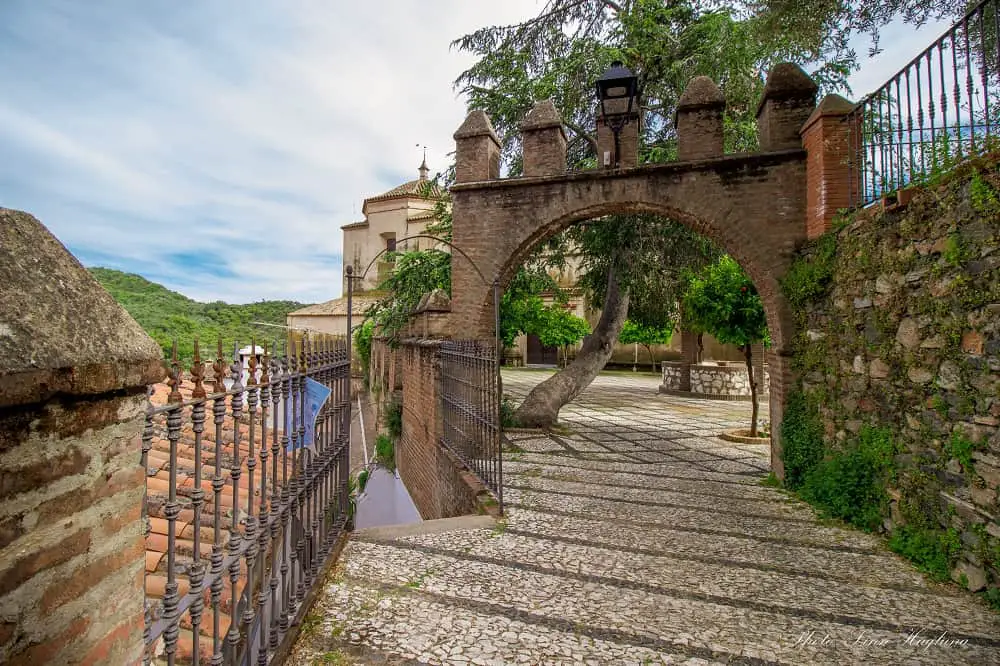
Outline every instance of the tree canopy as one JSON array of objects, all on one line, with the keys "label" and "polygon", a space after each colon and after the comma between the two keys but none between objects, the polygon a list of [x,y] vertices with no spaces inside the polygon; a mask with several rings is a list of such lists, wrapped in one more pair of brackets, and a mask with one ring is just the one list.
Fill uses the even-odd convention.
[{"label": "tree canopy", "polygon": [[740,347],[768,340],[766,317],[761,299],[752,282],[735,260],[727,255],[691,278],[688,289],[683,301],[685,324],[695,331],[708,333],[724,344],[732,344]]},{"label": "tree canopy", "polygon": [[645,161],[663,161],[675,154],[673,118],[678,100],[692,77],[706,74],[719,84],[727,99],[726,124],[729,150],[751,150],[756,144],[754,114],[763,86],[763,76],[772,64],[785,60],[816,64],[811,73],[824,90],[843,87],[854,58],[844,44],[829,44],[808,24],[771,22],[772,13],[748,11],[746,5],[658,0],[549,0],[536,17],[516,25],[483,27],[454,41],[452,46],[476,56],[478,61],[458,77],[455,85],[468,96],[470,108],[487,110],[502,141],[504,162],[516,173],[520,168],[520,122],[536,100],[552,98],[569,130],[569,162],[576,167],[593,163],[597,148],[593,135],[595,102],[592,83],[617,59],[639,75],[645,114],[642,150]]},{"label": "tree canopy", "polygon": [[964,0],[815,0],[811,2],[801,2],[797,0],[752,0],[748,5],[748,9],[760,17],[762,26],[770,31],[784,25],[809,42],[816,44],[828,43],[849,57],[848,62],[851,66],[856,66],[856,57],[847,47],[848,38],[857,34],[867,34],[874,40],[869,54],[879,53],[879,36],[882,29],[895,19],[901,19],[906,23],[919,26],[930,20],[960,17],[973,4]]}]

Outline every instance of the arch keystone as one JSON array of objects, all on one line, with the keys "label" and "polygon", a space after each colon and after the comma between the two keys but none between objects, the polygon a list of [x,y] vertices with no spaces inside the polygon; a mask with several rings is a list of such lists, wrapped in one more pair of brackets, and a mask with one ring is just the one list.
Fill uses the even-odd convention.
[{"label": "arch keystone", "polygon": [[803,147],[799,131],[811,114],[816,105],[817,85],[799,66],[791,63],[779,63],[769,73],[762,98],[757,108],[757,121],[761,151],[774,151]]},{"label": "arch keystone", "polygon": [[472,182],[497,179],[499,174],[500,142],[489,118],[483,110],[476,110],[470,112],[465,120],[453,136],[456,142],[456,182]]},{"label": "arch keystone", "polygon": [[678,159],[683,160],[701,159],[719,156],[724,153],[723,114],[726,105],[724,97],[717,85],[708,76],[697,76],[690,81],[679,101],[674,119],[678,137]]},{"label": "arch keystone", "polygon": [[521,125],[523,152],[523,170],[525,176],[542,176],[560,174],[566,172],[566,148],[567,142],[560,115],[551,99],[547,99],[536,103],[526,116]]}]

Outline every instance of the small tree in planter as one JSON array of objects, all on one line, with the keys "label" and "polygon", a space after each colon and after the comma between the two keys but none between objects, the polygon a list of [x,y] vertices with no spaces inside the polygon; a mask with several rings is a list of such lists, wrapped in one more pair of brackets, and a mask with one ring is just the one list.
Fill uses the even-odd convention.
[{"label": "small tree in planter", "polygon": [[641,344],[646,348],[649,355],[652,369],[655,373],[655,361],[651,347],[655,344],[669,344],[673,330],[673,323],[668,321],[664,326],[652,326],[629,319],[625,323],[619,337],[619,342],[626,344]]},{"label": "small tree in planter", "polygon": [[757,379],[753,369],[752,344],[769,341],[766,319],[761,299],[752,282],[735,261],[727,255],[692,277],[684,298],[684,315],[696,330],[707,332],[723,343],[736,345],[743,351],[747,368],[752,405],[751,437],[756,437],[759,411]]}]

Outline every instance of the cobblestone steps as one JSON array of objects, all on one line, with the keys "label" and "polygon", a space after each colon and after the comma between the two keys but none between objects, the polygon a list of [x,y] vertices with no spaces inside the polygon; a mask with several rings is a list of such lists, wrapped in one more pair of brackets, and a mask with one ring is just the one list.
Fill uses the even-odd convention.
[{"label": "cobblestone steps", "polygon": [[[931,583],[874,536],[819,522],[808,506],[760,483],[768,470],[767,448],[729,445],[713,436],[722,429],[745,425],[750,406],[651,396],[645,385],[628,377],[601,377],[561,414],[566,434],[511,433],[510,440],[523,451],[505,455],[507,520],[496,527],[422,534],[373,532],[355,535],[317,603],[312,636],[302,639],[290,664],[353,663],[422,664],[911,664],[1000,665],[1000,617],[972,596],[953,587]],[[536,372],[504,376],[504,390],[520,395],[545,376]]]},{"label": "cobblestone steps", "polygon": [[[810,607],[789,607],[753,601],[753,588],[743,586],[749,598],[739,599],[733,593],[716,595],[659,586],[646,575],[641,582],[609,577],[591,551],[548,555],[542,564],[530,561],[534,552],[523,537],[505,535],[495,540],[494,548],[508,553],[494,559],[476,552],[490,541],[490,533],[475,533],[451,534],[450,547],[458,553],[414,543],[353,543],[345,579],[333,586],[339,595],[367,595],[373,588],[383,591],[375,612],[355,638],[387,651],[411,654],[429,663],[461,663],[449,646],[446,659],[431,647],[456,640],[443,635],[428,639],[425,633],[444,617],[466,619],[470,611],[530,624],[529,632],[544,628],[593,639],[606,638],[616,645],[615,661],[563,635],[554,654],[532,649],[527,663],[543,663],[570,650],[573,662],[619,663],[629,656],[640,662],[642,645],[661,652],[654,663],[671,663],[681,657],[729,663],[843,664],[867,662],[877,655],[881,663],[936,664],[993,664],[1000,648],[996,622],[986,615],[966,618],[968,634],[941,626],[955,618],[956,607],[949,607],[949,598],[924,596],[908,611],[909,624],[892,621],[893,608],[887,608],[882,619],[840,615]],[[501,663],[516,663],[523,647],[519,635],[496,646]],[[965,643],[923,647],[906,640],[912,634],[932,639],[947,631],[947,640]],[[849,590],[827,588],[832,594],[815,602],[836,608],[844,605]],[[556,558],[577,564],[577,571],[553,566]],[[758,598],[772,598],[779,589],[760,588]],[[475,627],[461,627],[466,637]],[[803,642],[814,631],[815,642]],[[473,646],[491,638],[484,634]],[[483,626],[497,626],[497,618]]]}]

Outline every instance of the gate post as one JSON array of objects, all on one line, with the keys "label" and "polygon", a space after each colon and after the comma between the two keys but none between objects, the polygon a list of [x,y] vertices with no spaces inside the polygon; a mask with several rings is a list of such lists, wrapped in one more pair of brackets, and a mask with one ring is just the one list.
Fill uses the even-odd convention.
[{"label": "gate post", "polygon": [[147,385],[163,379],[162,351],[46,228],[30,214],[0,208],[0,359],[0,662],[10,664],[139,663],[143,648],[144,608],[144,547],[142,523],[145,471],[139,464]]},{"label": "gate post", "polygon": [[845,120],[853,109],[853,104],[839,95],[830,94],[823,99],[801,129],[802,142],[807,151],[806,234],[809,239],[817,238],[826,232],[838,210],[851,207],[851,193],[860,192],[859,169],[855,168],[852,173],[851,161],[855,156],[851,154],[851,135],[858,125]]}]

